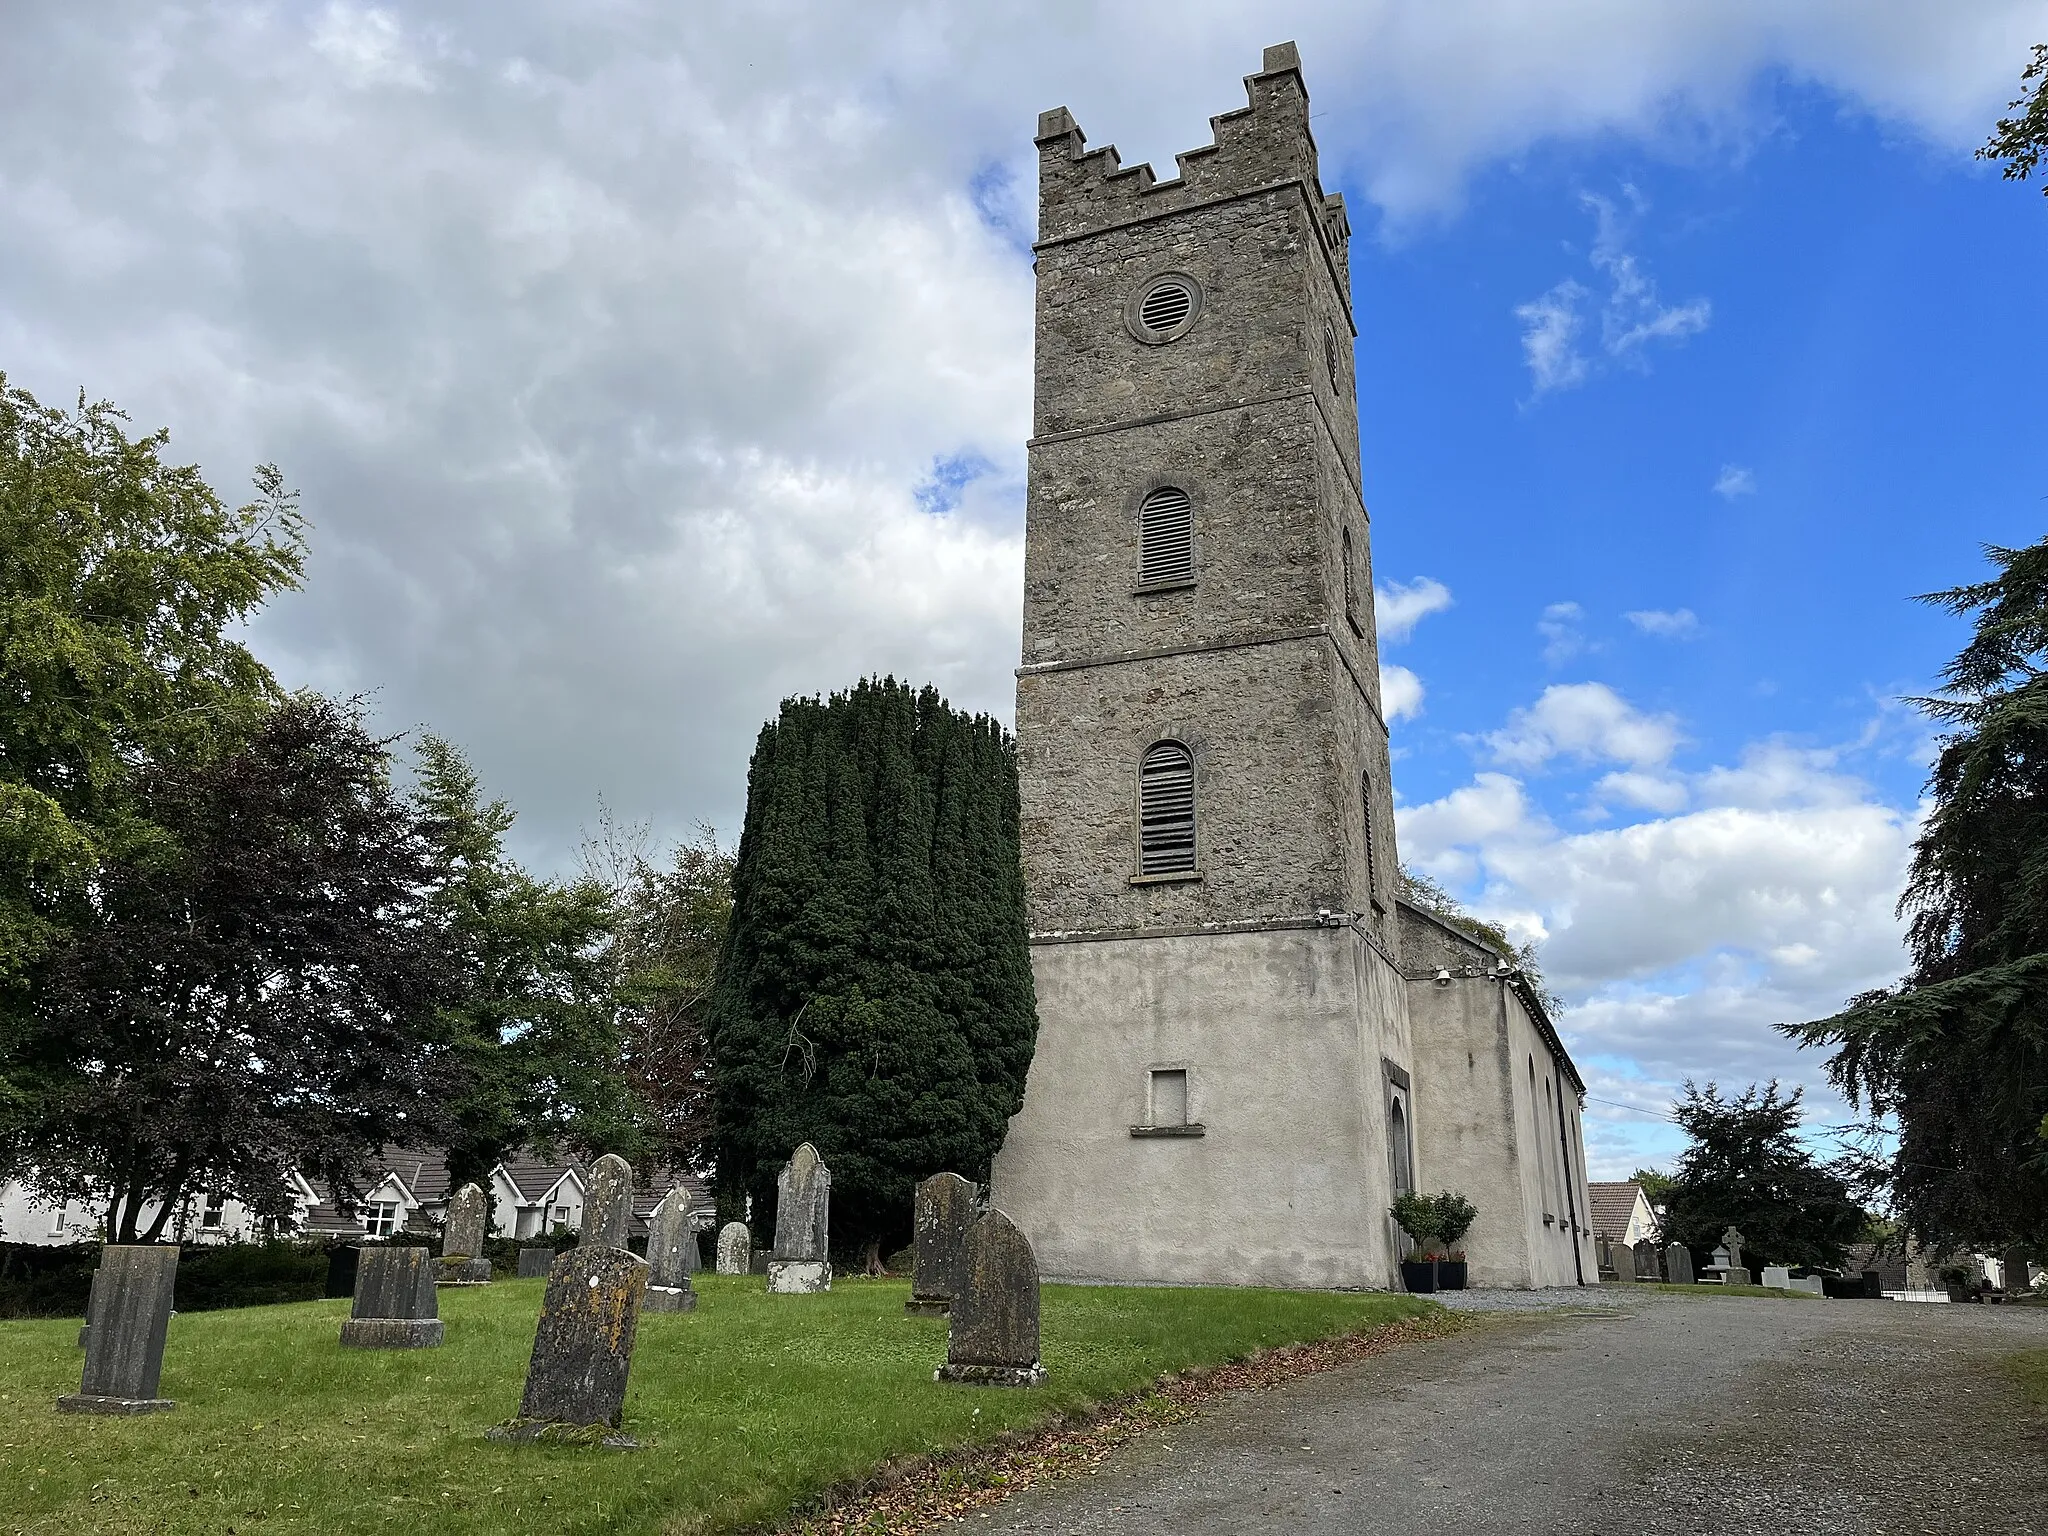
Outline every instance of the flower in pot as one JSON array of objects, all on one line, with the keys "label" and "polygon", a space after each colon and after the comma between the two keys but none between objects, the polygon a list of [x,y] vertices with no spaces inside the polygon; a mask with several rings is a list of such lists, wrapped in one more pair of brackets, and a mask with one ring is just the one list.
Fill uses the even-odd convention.
[{"label": "flower in pot", "polygon": [[1416,1251],[1402,1259],[1400,1267],[1404,1288],[1412,1293],[1427,1294],[1437,1290],[1437,1264],[1434,1251],[1439,1239],[1439,1219],[1435,1198],[1414,1192],[1400,1194],[1389,1209],[1389,1216],[1414,1243]]},{"label": "flower in pot", "polygon": [[1438,1264],[1438,1282],[1442,1289],[1461,1290],[1466,1287],[1467,1271],[1466,1258],[1460,1242],[1476,1221],[1478,1210],[1460,1192],[1442,1191],[1431,1199],[1436,1215],[1436,1242],[1444,1253]]}]

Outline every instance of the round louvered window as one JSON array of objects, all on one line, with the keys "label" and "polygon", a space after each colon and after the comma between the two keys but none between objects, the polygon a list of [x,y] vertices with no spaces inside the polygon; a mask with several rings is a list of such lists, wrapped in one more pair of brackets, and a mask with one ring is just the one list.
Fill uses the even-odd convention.
[{"label": "round louvered window", "polygon": [[1166,273],[1154,276],[1134,291],[1127,309],[1127,325],[1136,339],[1149,344],[1160,344],[1177,339],[1193,325],[1202,308],[1202,291],[1193,278],[1183,273]]}]

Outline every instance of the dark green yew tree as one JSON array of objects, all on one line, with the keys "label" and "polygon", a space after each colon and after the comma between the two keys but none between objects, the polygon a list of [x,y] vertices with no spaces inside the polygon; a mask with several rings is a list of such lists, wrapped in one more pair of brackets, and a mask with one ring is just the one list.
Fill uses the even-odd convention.
[{"label": "dark green yew tree", "polygon": [[833,1171],[832,1235],[841,1248],[868,1255],[908,1233],[915,1182],[947,1169],[982,1181],[1020,1103],[1035,1041],[1036,1011],[1027,947],[1014,742],[994,720],[953,711],[937,693],[872,679],[828,700],[791,698],[757,741],[733,886],[734,906],[709,1009],[708,1047],[720,1185],[751,1194],[764,1233],[774,1211],[775,1174],[799,1141],[815,1143]]}]

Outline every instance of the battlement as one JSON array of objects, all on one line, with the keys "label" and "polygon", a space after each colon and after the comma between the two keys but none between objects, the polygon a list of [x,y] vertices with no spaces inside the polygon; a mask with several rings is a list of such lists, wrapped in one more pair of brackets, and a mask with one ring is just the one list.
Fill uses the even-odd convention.
[{"label": "battlement", "polygon": [[1177,176],[1159,181],[1148,165],[1123,167],[1113,144],[1089,150],[1081,128],[1065,106],[1040,114],[1036,139],[1040,155],[1039,243],[1044,244],[1258,190],[1298,183],[1306,194],[1327,246],[1340,253],[1348,242],[1349,228],[1341,196],[1325,196],[1320,185],[1316,149],[1309,125],[1308,98],[1296,46],[1290,42],[1265,48],[1261,72],[1245,77],[1247,106],[1211,117],[1212,143],[1176,155]]}]

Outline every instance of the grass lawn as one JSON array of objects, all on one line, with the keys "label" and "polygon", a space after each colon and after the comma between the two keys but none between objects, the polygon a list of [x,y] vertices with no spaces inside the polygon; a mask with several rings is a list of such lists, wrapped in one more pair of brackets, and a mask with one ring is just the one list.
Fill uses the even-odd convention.
[{"label": "grass lawn", "polygon": [[0,1321],[0,1532],[331,1533],[700,1532],[773,1519],[799,1500],[888,1460],[1033,1425],[1059,1411],[1136,1390],[1162,1373],[1415,1315],[1431,1305],[1401,1295],[1212,1289],[1046,1287],[1042,1299],[1046,1387],[1024,1390],[937,1385],[930,1376],[945,1354],[945,1320],[903,1317],[907,1282],[842,1281],[828,1296],[769,1297],[760,1278],[702,1275],[697,1313],[642,1317],[626,1408],[626,1428],[643,1443],[639,1452],[487,1443],[481,1433],[517,1409],[544,1281],[512,1281],[440,1294],[447,1344],[431,1351],[343,1351],[337,1341],[345,1300],[178,1315],[171,1326],[161,1389],[177,1410],[132,1420],[57,1414],[54,1398],[79,1386],[78,1321]]},{"label": "grass lawn", "polygon": [[2048,1350],[2031,1350],[2008,1356],[2004,1363],[2008,1372],[2018,1385],[2023,1395],[2037,1411],[2048,1414]]}]

